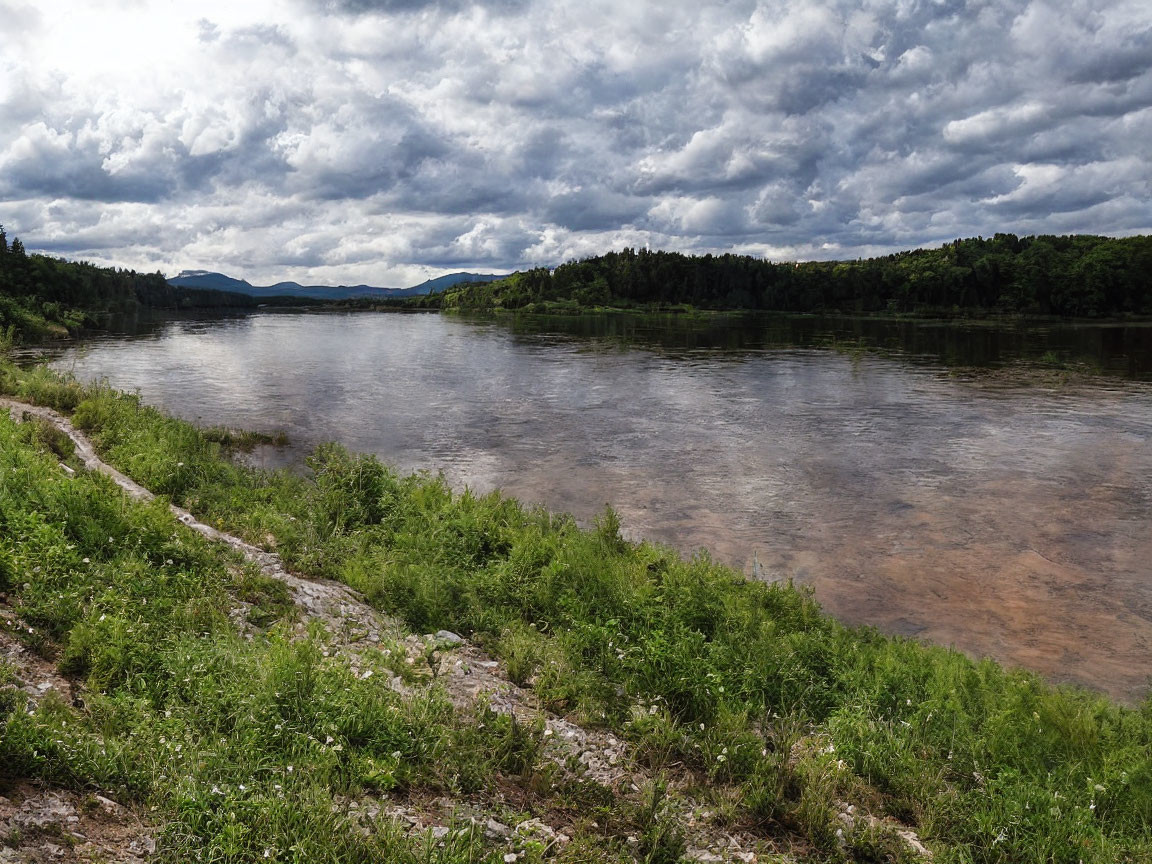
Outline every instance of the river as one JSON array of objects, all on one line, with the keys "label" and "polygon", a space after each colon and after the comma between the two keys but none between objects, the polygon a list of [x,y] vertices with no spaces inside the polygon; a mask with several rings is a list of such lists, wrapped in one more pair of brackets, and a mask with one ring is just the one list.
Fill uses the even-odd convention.
[{"label": "river", "polygon": [[689,555],[701,549],[747,572],[809,585],[827,610],[842,620],[943,644],[1038,671],[1055,682],[1078,682],[1131,702],[1146,692],[1152,653],[1152,326],[1021,326],[808,318],[632,316],[480,320],[435,315],[266,313],[219,320],[171,320],[52,353],[56,368],[107,380],[178,416],[204,423],[287,432],[293,445],[251,457],[266,466],[298,462],[313,444],[331,439],[374,454],[403,470],[443,471],[453,486],[504,492],[588,520],[610,501],[630,535],[668,544]]}]

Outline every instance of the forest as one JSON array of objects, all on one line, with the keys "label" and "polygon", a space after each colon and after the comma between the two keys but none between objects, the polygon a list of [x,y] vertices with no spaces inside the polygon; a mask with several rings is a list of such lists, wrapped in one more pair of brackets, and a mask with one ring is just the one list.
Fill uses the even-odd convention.
[{"label": "forest", "polygon": [[72,262],[43,255],[27,253],[19,237],[10,239],[0,225],[0,338],[32,340],[63,336],[84,329],[100,329],[111,316],[132,316],[148,309],[177,310],[181,309],[254,308],[260,305],[279,305],[279,301],[287,299],[297,305],[309,303],[296,298],[254,298],[244,294],[171,286],[160,272],[146,274],[126,269],[101,267],[85,262]]},{"label": "forest", "polygon": [[948,315],[977,312],[1002,314],[1097,318],[1152,314],[1152,236],[1116,238],[1084,235],[1018,237],[1009,233],[955,241],[934,249],[918,249],[867,259],[844,261],[778,262],[734,254],[693,256],[671,252],[627,249],[555,267],[531,269],[492,283],[460,285],[421,301],[419,305],[450,309],[517,309],[531,311],[577,311],[588,307],[739,309],[776,311]]},{"label": "forest", "polygon": [[[991,237],[956,240],[934,249],[921,249],[850,261],[777,262],[733,254],[693,256],[672,252],[628,248],[550,268],[529,269],[490,283],[462,283],[438,294],[394,300],[346,301],[338,305],[354,308],[458,309],[569,312],[602,308],[745,310],[939,316],[990,314],[1094,318],[1152,315],[1152,236],[1118,238],[1084,235],[1019,237],[1007,233]],[[255,308],[260,305],[313,305],[321,303],[297,298],[255,298],[244,294],[171,286],[159,272],[147,274],[27,253],[19,238],[9,239],[0,225],[0,331],[22,339],[40,339],[102,327],[111,315],[130,316],[147,309]]]}]

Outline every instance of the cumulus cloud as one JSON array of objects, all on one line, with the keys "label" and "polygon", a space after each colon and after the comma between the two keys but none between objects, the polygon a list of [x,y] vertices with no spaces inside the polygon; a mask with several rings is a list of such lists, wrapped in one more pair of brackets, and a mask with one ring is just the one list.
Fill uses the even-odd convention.
[{"label": "cumulus cloud", "polygon": [[796,257],[849,257],[994,231],[1131,233],[1152,230],[1152,173],[1146,143],[1152,135],[1152,10],[1144,0],[736,0],[724,4],[538,0],[204,0],[186,13],[161,0],[0,2],[0,219],[31,248],[151,270],[205,267],[258,281],[409,283],[454,268],[501,270],[552,263],[627,245]]}]

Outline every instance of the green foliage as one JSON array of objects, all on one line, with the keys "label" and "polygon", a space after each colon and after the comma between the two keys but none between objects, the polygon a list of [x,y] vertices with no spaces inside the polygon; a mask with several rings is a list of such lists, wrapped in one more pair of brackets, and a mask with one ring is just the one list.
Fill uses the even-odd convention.
[{"label": "green foliage", "polygon": [[[295,611],[284,586],[239,565],[224,548],[181,528],[163,503],[133,504],[100,474],[66,475],[25,429],[0,415],[0,573],[4,580],[6,614],[24,622],[19,633],[28,643],[59,645],[59,669],[85,683],[82,709],[49,696],[30,711],[9,667],[0,663],[0,782],[35,779],[82,788],[108,790],[122,800],[150,805],[164,824],[159,860],[303,860],[323,862],[428,861],[456,862],[494,860],[483,833],[458,824],[446,838],[411,838],[384,816],[365,821],[346,806],[349,796],[411,789],[454,794],[485,792],[501,777],[534,775],[543,729],[485,709],[460,717],[437,689],[406,698],[391,688],[383,653],[367,651],[361,660],[372,676],[329,649],[321,630],[301,636],[287,626]],[[241,638],[228,614],[241,602],[261,611],[255,638]]]},{"label": "green foliage", "polygon": [[23,400],[67,413],[72,411],[84,397],[86,389],[72,377],[60,375],[41,365],[29,370],[22,370],[19,376],[9,365],[5,391]]},{"label": "green foliage", "polygon": [[642,792],[643,803],[634,817],[639,831],[638,846],[639,860],[647,864],[677,864],[687,848],[676,822],[669,818],[667,811],[667,781],[663,778],[657,778]]},{"label": "green foliage", "polygon": [[42,449],[53,454],[64,462],[74,461],[75,453],[75,446],[70,437],[51,422],[41,418],[32,417],[27,419],[21,430],[27,440]]},{"label": "green foliage", "polygon": [[447,310],[478,309],[559,313],[601,308],[743,309],[780,311],[951,315],[971,311],[1087,317],[1152,314],[1152,237],[1111,238],[1085,235],[1023,237],[1000,233],[993,237],[951,241],[936,249],[920,249],[864,260],[832,262],[775,262],[733,254],[696,256],[657,251],[628,249],[562,265],[552,270],[534,269],[487,284],[462,284],[420,302]]},{"label": "green foliage", "polygon": [[[447,628],[482,641],[552,709],[614,729],[656,770],[686,771],[714,789],[733,789],[737,821],[796,838],[828,860],[899,860],[899,848],[883,826],[843,823],[834,802],[851,801],[914,826],[943,862],[1132,862],[1152,857],[1152,702],[1133,709],[941,648],[843,626],[824,616],[807,592],[788,585],[753,583],[702,555],[689,560],[648,544],[625,542],[610,510],[588,531],[567,519],[493,495],[454,493],[439,476],[400,476],[376,460],[327,445],[312,455],[310,476],[249,471],[220,458],[219,447],[190,425],[165,417],[123,394],[95,386],[81,391],[75,414],[111,462],[212,520],[259,543],[272,534],[281,553],[299,571],[341,579],[421,632]],[[164,807],[175,823],[165,842],[182,853],[229,860],[337,830],[373,844],[350,827],[331,797],[357,790],[439,789],[474,794],[499,778],[535,778],[543,731],[486,713],[460,719],[442,699],[407,700],[324,654],[320,637],[294,643],[275,626],[287,610],[284,596],[256,578],[232,575],[222,553],[177,530],[162,506],[127,506],[100,477],[72,479],[0,417],[0,574],[35,573],[14,599],[23,619],[64,645],[63,666],[95,688],[85,714],[51,704],[6,718],[0,762],[23,775],[125,788]],[[648,860],[674,860],[680,841],[654,788],[647,813],[633,814],[632,828]],[[239,599],[265,610],[257,619],[272,632],[251,642],[236,637],[226,612]],[[317,860],[361,860],[360,846],[330,853],[317,849]],[[38,378],[24,389],[58,399],[60,393]],[[199,754],[194,765],[172,753],[172,741]]]},{"label": "green foliage", "polygon": [[[143,274],[117,268],[102,268],[86,262],[73,262],[36,254],[28,255],[19,238],[13,238],[9,247],[6,236],[0,252],[0,353],[16,342],[66,337],[83,329],[99,329],[110,315],[134,315],[146,308],[178,309],[201,308],[255,308],[259,305],[282,302],[285,298],[255,298],[242,294],[170,286],[161,273]],[[307,306],[310,301],[293,300]]]}]

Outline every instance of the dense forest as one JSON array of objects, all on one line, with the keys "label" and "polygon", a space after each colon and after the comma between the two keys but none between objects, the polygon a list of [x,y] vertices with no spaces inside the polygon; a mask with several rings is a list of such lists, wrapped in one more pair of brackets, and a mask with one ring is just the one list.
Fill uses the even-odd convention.
[{"label": "dense forest", "polygon": [[161,273],[144,274],[117,268],[105,268],[83,262],[72,262],[37,254],[28,254],[19,238],[9,239],[0,225],[0,338],[33,339],[60,336],[86,328],[99,328],[110,315],[131,316],[147,309],[168,309],[254,308],[258,305],[276,305],[280,300],[289,299],[296,304],[310,302],[289,298],[254,298],[244,294],[170,286]]},{"label": "dense forest", "polygon": [[864,260],[784,263],[731,254],[692,256],[669,252],[626,249],[548,269],[538,268],[483,285],[460,285],[422,301],[422,305],[442,308],[572,310],[590,307],[673,307],[681,305],[707,309],[742,309],[805,312],[944,314],[971,312],[1078,317],[1107,317],[1152,314],[1152,237],[1111,238],[1085,235],[1020,237],[999,233],[993,237],[957,240],[936,249],[919,249]]},{"label": "dense forest", "polygon": [[[556,267],[531,269],[490,283],[464,283],[425,297],[344,301],[350,308],[497,309],[532,311],[577,311],[590,308],[675,308],[937,315],[998,314],[1098,318],[1152,314],[1152,235],[1117,239],[1087,235],[1022,237],[998,233],[993,237],[957,240],[935,249],[920,249],[863,260],[791,263],[730,254],[694,256],[671,252],[626,249]],[[259,305],[312,305],[320,302],[287,297],[265,297],[169,285],[160,273],[146,274],[26,253],[20,239],[9,240],[0,225],[0,336],[35,339],[101,326],[110,315],[134,315],[146,309],[254,308]]]}]

